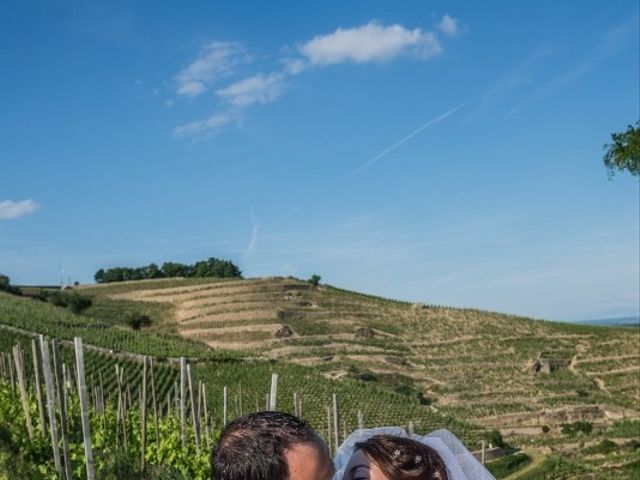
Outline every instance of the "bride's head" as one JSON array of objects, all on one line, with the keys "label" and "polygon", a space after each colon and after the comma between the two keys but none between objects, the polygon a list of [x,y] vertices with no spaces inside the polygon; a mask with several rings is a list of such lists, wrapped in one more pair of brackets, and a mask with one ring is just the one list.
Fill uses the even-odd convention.
[{"label": "bride's head", "polygon": [[436,451],[428,446],[409,438],[387,435],[378,435],[356,444],[354,453],[344,471],[343,480],[448,480],[445,464]]}]

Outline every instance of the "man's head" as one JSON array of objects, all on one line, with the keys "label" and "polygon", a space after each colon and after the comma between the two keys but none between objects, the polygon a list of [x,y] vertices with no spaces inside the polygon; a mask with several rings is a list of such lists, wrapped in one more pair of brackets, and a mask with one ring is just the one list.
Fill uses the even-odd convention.
[{"label": "man's head", "polygon": [[333,466],[327,446],[314,430],[304,421],[288,414],[277,412],[259,412],[234,420],[225,428],[212,454],[212,480],[332,480]]}]

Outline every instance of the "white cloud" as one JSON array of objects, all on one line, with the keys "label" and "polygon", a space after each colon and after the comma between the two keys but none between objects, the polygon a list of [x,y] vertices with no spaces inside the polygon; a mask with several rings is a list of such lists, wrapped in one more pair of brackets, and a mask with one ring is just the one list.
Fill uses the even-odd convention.
[{"label": "white cloud", "polygon": [[299,47],[300,53],[307,59],[310,64],[322,66],[347,62],[363,63],[372,62],[384,62],[402,54],[410,53],[423,58],[428,58],[441,53],[442,48],[436,35],[431,32],[425,32],[418,28],[411,30],[397,24],[385,26],[377,22],[371,22],[365,25],[349,29],[339,28],[330,34],[317,36]]},{"label": "white cloud", "polygon": [[174,129],[174,134],[178,137],[201,137],[205,138],[218,132],[224,126],[234,121],[238,120],[237,116],[231,112],[225,112],[212,115],[212,116],[206,119],[187,123],[179,126]]},{"label": "white cloud", "polygon": [[439,23],[438,28],[445,34],[450,36],[454,36],[460,33],[460,28],[458,20],[452,17],[448,14],[445,14]]},{"label": "white cloud", "polygon": [[235,107],[243,108],[256,104],[262,104],[271,102],[275,100],[282,94],[284,86],[284,75],[281,73],[273,73],[266,75],[261,73],[238,81],[225,88],[216,91],[217,95]]},{"label": "white cloud", "polygon": [[7,220],[19,218],[35,212],[38,207],[37,203],[30,199],[16,202],[9,200],[7,200],[0,202],[0,220]]},{"label": "white cloud", "polygon": [[[383,63],[403,55],[425,60],[443,52],[437,33],[419,28],[409,29],[399,24],[383,25],[375,20],[353,28],[339,28],[329,34],[317,36],[295,48],[283,47],[278,58],[279,67],[274,67],[270,73],[256,72],[245,78],[238,77],[239,64],[251,62],[251,57],[241,44],[233,42],[214,42],[205,46],[200,55],[174,77],[177,85],[177,95],[194,99],[209,91],[214,91],[221,113],[217,113],[205,119],[186,123],[173,129],[177,137],[206,138],[216,133],[226,125],[235,121],[239,123],[245,111],[254,106],[274,102],[284,94],[289,80],[303,72],[330,65],[344,63],[363,64],[373,62]],[[459,32],[458,21],[446,14],[436,27],[445,35],[454,35]],[[170,108],[173,104],[173,98],[165,103]],[[218,85],[222,80],[226,80],[226,85]]]},{"label": "white cloud", "polygon": [[249,57],[239,43],[233,42],[214,42],[204,46],[201,53],[196,59],[192,61],[174,77],[177,84],[177,91],[178,95],[194,98],[205,92],[222,77],[228,76],[234,72],[236,66],[240,63],[249,61]]}]

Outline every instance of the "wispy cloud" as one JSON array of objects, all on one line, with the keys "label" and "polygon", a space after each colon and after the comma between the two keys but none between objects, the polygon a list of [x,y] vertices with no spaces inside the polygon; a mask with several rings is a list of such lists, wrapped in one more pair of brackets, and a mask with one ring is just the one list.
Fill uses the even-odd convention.
[{"label": "wispy cloud", "polygon": [[475,103],[475,107],[472,111],[467,120],[471,121],[475,120],[489,110],[504,102],[511,95],[532,84],[535,80],[535,73],[540,67],[541,63],[547,59],[554,53],[554,49],[549,45],[542,45],[531,52],[521,61],[509,70],[487,89]]},{"label": "wispy cloud", "polygon": [[[424,60],[443,53],[443,48],[436,31],[427,31],[420,28],[411,29],[399,24],[384,25],[375,21],[352,28],[339,28],[330,33],[316,36],[298,46],[293,53],[291,48],[285,47],[271,73],[259,72],[235,80],[225,86],[218,85],[224,80],[228,81],[233,76],[237,77],[239,64],[250,62],[251,56],[239,42],[213,42],[204,46],[199,56],[193,60],[175,76],[177,95],[194,99],[213,89],[218,100],[217,113],[204,119],[186,123],[175,128],[174,133],[177,137],[206,138],[217,133],[225,126],[233,122],[239,123],[246,110],[253,106],[274,102],[284,94],[290,77],[315,69],[343,63],[385,63],[401,56],[409,56],[415,59]],[[435,26],[436,30],[447,36],[453,36],[460,33],[459,21],[447,14]],[[167,106],[174,104],[172,98]]]},{"label": "wispy cloud", "polygon": [[452,36],[457,36],[460,32],[460,28],[459,21],[448,14],[445,14],[441,20],[438,25],[438,29],[447,35]]},{"label": "wispy cloud", "polygon": [[0,220],[8,220],[17,219],[33,213],[37,210],[38,204],[29,198],[25,200],[15,202],[11,200],[7,200],[0,202]]},{"label": "wispy cloud", "polygon": [[274,101],[283,93],[285,76],[280,72],[266,75],[261,73],[238,81],[225,88],[216,91],[216,95],[233,106],[243,108],[256,104],[262,104]]},{"label": "wispy cloud", "polygon": [[398,141],[385,148],[376,155],[353,170],[309,196],[307,199],[286,212],[268,226],[273,227],[292,215],[300,211],[309,205],[317,198],[329,191],[338,184],[354,177],[373,165],[381,159],[407,142],[423,131],[441,122],[461,109],[468,103],[464,102],[457,106],[426,122]]},{"label": "wispy cloud", "polygon": [[544,83],[525,99],[514,106],[506,113],[505,117],[509,118],[519,113],[522,109],[543,99],[572,83],[576,82],[584,77],[605,61],[614,56],[623,49],[637,41],[639,16],[636,14],[606,33],[594,47],[584,53],[579,60],[568,69]]},{"label": "wispy cloud", "polygon": [[240,63],[247,62],[250,58],[240,43],[232,42],[213,42],[203,46],[199,56],[193,60],[175,76],[176,86],[176,93],[181,96],[193,98],[203,94],[221,79],[234,73],[236,66]]},{"label": "wispy cloud", "polygon": [[190,122],[179,126],[174,129],[174,133],[176,137],[194,137],[204,139],[219,132],[223,127],[235,121],[239,121],[239,118],[231,111],[215,114],[206,119]]},{"label": "wispy cloud", "polygon": [[246,259],[253,255],[255,252],[259,234],[260,230],[260,225],[252,210],[250,217],[251,221],[251,234],[249,242],[244,252],[243,257]]}]

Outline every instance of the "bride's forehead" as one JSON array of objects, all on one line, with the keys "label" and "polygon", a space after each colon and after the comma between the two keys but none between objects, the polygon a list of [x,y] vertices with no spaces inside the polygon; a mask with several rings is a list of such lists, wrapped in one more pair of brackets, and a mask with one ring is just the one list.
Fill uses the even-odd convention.
[{"label": "bride's forehead", "polygon": [[353,466],[356,462],[361,463],[368,466],[371,463],[369,458],[363,450],[359,449],[357,449],[353,454],[350,459],[349,463]]}]

